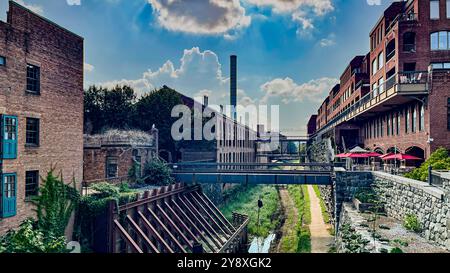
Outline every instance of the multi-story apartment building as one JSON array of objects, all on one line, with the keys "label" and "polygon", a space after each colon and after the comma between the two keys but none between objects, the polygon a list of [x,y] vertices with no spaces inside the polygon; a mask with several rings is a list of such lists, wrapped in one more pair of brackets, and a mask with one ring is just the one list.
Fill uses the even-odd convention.
[{"label": "multi-story apartment building", "polygon": [[80,37],[34,13],[10,0],[6,23],[0,20],[0,113],[1,117],[0,200],[0,234],[18,226],[23,220],[34,215],[34,206],[29,200],[38,193],[41,176],[45,177],[52,165],[56,165],[55,170],[56,176],[61,172],[65,180],[69,182],[74,177],[77,182],[81,184],[83,168],[83,38]]},{"label": "multi-story apartment building", "polygon": [[[370,33],[370,42],[369,65],[364,72],[370,74],[370,92],[361,92],[360,99],[352,104],[350,99],[350,106],[328,116],[326,125],[318,126],[316,137],[333,136],[336,140],[340,139],[339,128],[350,126],[354,127],[353,133],[345,135],[347,140],[382,153],[397,151],[425,158],[438,147],[450,147],[450,63],[450,0],[410,0],[392,3],[385,11]],[[342,151],[343,145],[337,141],[338,146]]]}]

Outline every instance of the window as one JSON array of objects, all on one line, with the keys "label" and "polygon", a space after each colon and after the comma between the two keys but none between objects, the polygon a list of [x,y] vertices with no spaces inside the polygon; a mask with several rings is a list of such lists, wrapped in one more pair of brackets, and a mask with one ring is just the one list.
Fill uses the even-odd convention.
[{"label": "window", "polygon": [[390,136],[391,134],[391,120],[390,115],[388,115],[387,120],[387,136]]},{"label": "window", "polygon": [[432,63],[431,66],[433,70],[440,69],[450,69],[450,63]]},{"label": "window", "polygon": [[4,218],[11,217],[15,216],[16,214],[17,203],[16,202],[16,173],[10,174],[3,174],[2,179],[2,184],[0,188],[1,197],[1,205],[0,216]]},{"label": "window", "polygon": [[33,118],[27,118],[26,121],[26,145],[39,146],[39,119]]},{"label": "window", "polygon": [[449,131],[450,129],[450,98],[448,98],[447,101],[447,125]]},{"label": "window", "polygon": [[378,95],[378,93],[379,89],[377,83],[375,83],[372,85],[373,97],[379,96]]},{"label": "window", "polygon": [[31,197],[36,196],[38,195],[39,181],[39,171],[27,171],[25,175],[25,197],[27,198]]},{"label": "window", "polygon": [[440,18],[439,9],[439,0],[430,0],[430,19],[438,19]]},{"label": "window", "polygon": [[118,161],[117,157],[107,157],[106,162],[106,178],[114,178],[118,177]]},{"label": "window", "polygon": [[410,114],[409,109],[404,110],[406,111],[405,122],[405,132],[408,133],[409,133],[410,129]]},{"label": "window", "polygon": [[17,156],[17,117],[13,116],[3,116],[3,156],[4,159],[15,159]]},{"label": "window", "polygon": [[435,32],[431,34],[430,40],[431,46],[431,50],[446,50],[450,49],[448,40],[449,38],[449,32],[445,31],[441,31],[439,32]]},{"label": "window", "polygon": [[397,126],[396,121],[395,114],[392,114],[392,135],[395,135],[396,133],[396,128]]},{"label": "window", "polygon": [[380,94],[384,92],[384,78],[380,78],[378,81],[379,91]]},{"label": "window", "polygon": [[405,32],[403,36],[403,51],[406,52],[415,52],[416,50],[416,34],[413,32]]},{"label": "window", "polygon": [[425,106],[421,105],[420,110],[419,128],[419,131],[424,131],[425,120],[424,113],[425,115],[424,111],[424,107]]},{"label": "window", "polygon": [[0,66],[5,66],[6,64],[6,58],[4,56],[0,56]]},{"label": "window", "polygon": [[378,70],[380,70],[384,65],[384,55],[382,51],[378,56]]},{"label": "window", "polygon": [[40,92],[40,68],[36,66],[28,64],[27,67],[27,91],[32,93],[39,94]]},{"label": "window", "polygon": [[417,116],[417,109],[415,106],[413,110],[413,114],[412,123],[411,130],[413,133],[416,132]]},{"label": "window", "polygon": [[401,117],[400,113],[397,113],[397,122],[396,126],[397,124],[396,131],[397,131],[396,134],[399,135],[400,135],[401,121]]},{"label": "window", "polygon": [[448,19],[450,19],[450,0],[447,0],[446,3],[446,14]]},{"label": "window", "polygon": [[374,59],[372,62],[372,75],[375,75],[378,70],[377,59]]}]

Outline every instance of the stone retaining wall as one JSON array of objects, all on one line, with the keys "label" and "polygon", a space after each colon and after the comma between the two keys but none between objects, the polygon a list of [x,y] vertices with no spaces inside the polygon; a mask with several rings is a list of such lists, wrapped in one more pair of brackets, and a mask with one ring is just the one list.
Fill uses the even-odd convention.
[{"label": "stone retaining wall", "polygon": [[402,177],[379,172],[349,172],[337,170],[333,186],[335,191],[334,200],[328,200],[328,202],[334,202],[334,210],[335,220],[338,225],[343,202],[350,202],[358,190],[363,188],[372,187],[383,202],[388,216],[403,221],[406,215],[411,214],[416,215],[422,227],[422,236],[426,239],[450,250],[450,177],[443,177],[442,187],[438,187],[430,186],[425,183]]}]

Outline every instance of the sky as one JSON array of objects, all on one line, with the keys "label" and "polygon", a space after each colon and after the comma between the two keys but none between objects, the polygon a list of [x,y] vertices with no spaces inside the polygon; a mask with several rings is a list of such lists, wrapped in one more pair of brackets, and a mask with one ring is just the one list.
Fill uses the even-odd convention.
[{"label": "sky", "polygon": [[[243,105],[279,105],[280,131],[287,135],[305,135],[307,121],[311,115],[316,113],[319,106],[329,91],[338,81],[349,61],[356,55],[365,55],[369,50],[369,33],[391,0],[16,0],[21,4],[85,38],[85,87],[95,84],[110,87],[119,84],[132,85],[140,96],[166,84],[189,97],[208,95],[210,104],[229,104],[229,57],[232,53],[238,56],[238,104]],[[7,0],[0,0],[1,21],[6,19]]]}]

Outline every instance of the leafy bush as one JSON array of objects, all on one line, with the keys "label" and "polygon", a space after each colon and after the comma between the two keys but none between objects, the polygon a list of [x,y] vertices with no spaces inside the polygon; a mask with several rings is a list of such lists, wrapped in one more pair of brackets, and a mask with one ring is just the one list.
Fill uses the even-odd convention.
[{"label": "leafy bush", "polygon": [[376,203],[378,199],[377,195],[371,188],[369,189],[362,189],[357,192],[356,191],[355,198],[357,199],[363,203]]},{"label": "leafy bush", "polygon": [[75,180],[73,180],[73,186],[69,186],[65,184],[62,178],[58,178],[53,175],[53,167],[48,173],[46,178],[43,181],[42,186],[39,190],[39,195],[32,200],[36,206],[38,228],[44,233],[44,236],[49,237],[56,236],[54,237],[64,236],[66,227],[73,212],[78,205],[80,197],[80,195],[75,186]]},{"label": "leafy bush", "polygon": [[392,249],[391,249],[390,253],[401,254],[399,253],[404,253],[400,248],[396,247]]},{"label": "leafy bush", "polygon": [[56,253],[69,252],[66,248],[66,241],[64,236],[45,236],[43,232],[37,228],[37,223],[30,219],[26,219],[17,230],[12,230],[10,231],[0,238],[0,253]]},{"label": "leafy bush", "polygon": [[163,160],[158,159],[154,159],[147,162],[144,167],[143,176],[142,180],[145,184],[150,185],[163,186],[168,185],[174,183],[174,179],[171,175],[171,170]]},{"label": "leafy bush", "polygon": [[412,214],[409,214],[405,216],[404,223],[404,227],[408,230],[413,231],[417,233],[421,232],[421,225],[416,215]]},{"label": "leafy bush", "polygon": [[427,181],[428,175],[428,168],[431,164],[433,170],[450,170],[450,159],[448,151],[444,148],[440,148],[434,152],[427,161],[424,162],[421,166],[406,174],[405,173],[405,177],[421,181]]}]

